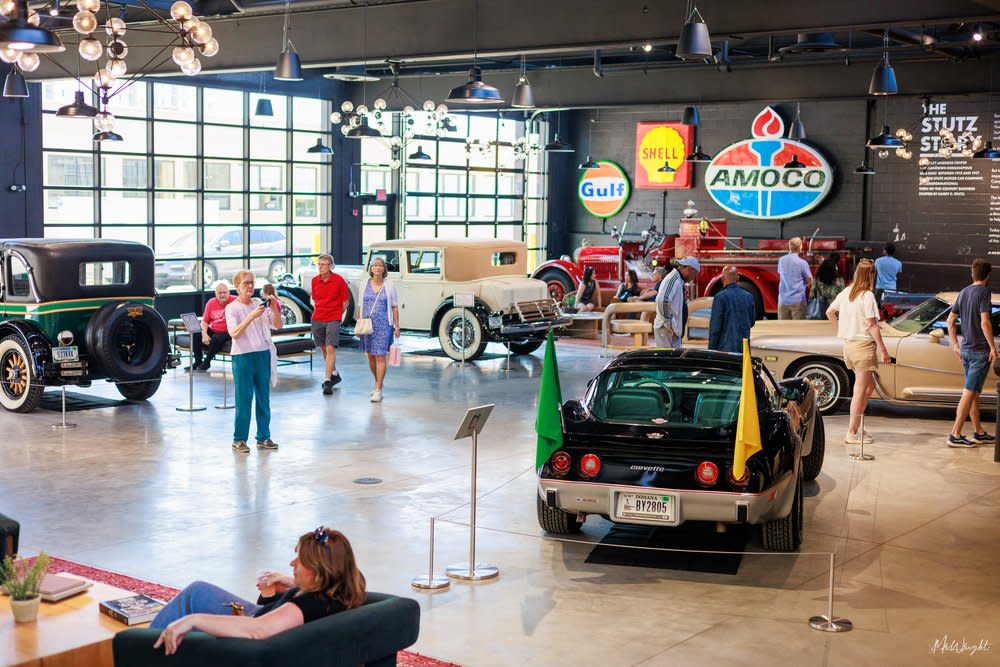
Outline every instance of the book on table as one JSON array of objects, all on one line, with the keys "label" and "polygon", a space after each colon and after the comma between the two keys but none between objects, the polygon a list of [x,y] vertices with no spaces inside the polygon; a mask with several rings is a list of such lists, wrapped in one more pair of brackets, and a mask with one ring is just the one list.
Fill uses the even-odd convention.
[{"label": "book on table", "polygon": [[39,591],[41,599],[48,602],[55,602],[85,591],[92,587],[92,583],[84,580],[59,574],[45,574],[39,586]]},{"label": "book on table", "polygon": [[165,605],[161,602],[143,594],[138,594],[130,596],[106,601],[102,601],[99,606],[100,612],[126,625],[140,624],[152,621],[159,612]]}]

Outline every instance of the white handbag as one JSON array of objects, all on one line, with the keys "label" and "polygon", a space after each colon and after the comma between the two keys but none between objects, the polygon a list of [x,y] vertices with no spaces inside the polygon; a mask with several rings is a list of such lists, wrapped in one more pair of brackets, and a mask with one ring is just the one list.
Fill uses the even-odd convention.
[{"label": "white handbag", "polygon": [[[370,335],[373,333],[373,326],[371,318],[362,318],[357,318],[354,329],[355,336]],[[373,313],[378,302],[378,298],[384,290],[384,285],[376,294],[373,304],[372,311]],[[363,298],[362,296],[362,312],[363,310]]]}]

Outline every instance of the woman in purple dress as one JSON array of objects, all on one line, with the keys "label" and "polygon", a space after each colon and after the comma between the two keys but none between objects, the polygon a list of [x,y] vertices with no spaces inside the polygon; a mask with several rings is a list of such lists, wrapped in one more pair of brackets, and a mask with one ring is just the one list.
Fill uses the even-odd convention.
[{"label": "woman in purple dress", "polygon": [[369,272],[370,279],[364,284],[359,302],[358,318],[372,318],[372,333],[360,336],[360,348],[367,353],[370,369],[375,380],[375,385],[370,398],[371,402],[381,402],[383,383],[387,368],[387,356],[394,339],[400,335],[397,291],[393,284],[386,276],[387,271],[384,259],[376,256],[371,262]]}]

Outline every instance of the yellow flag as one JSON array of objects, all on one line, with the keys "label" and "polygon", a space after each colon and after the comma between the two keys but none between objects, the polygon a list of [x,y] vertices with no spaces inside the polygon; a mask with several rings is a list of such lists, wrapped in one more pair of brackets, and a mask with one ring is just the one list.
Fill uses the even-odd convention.
[{"label": "yellow flag", "polygon": [[747,460],[751,456],[762,449],[761,443],[759,419],[748,339],[743,338],[743,357],[741,395],[739,407],[733,465],[733,477],[738,480],[743,477]]}]

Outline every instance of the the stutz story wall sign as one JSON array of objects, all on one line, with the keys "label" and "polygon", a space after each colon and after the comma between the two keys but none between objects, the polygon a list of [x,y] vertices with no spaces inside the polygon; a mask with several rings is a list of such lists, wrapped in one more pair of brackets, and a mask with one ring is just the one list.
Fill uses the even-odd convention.
[{"label": "the stutz story wall sign", "polygon": [[824,156],[817,150],[803,143],[784,137],[785,123],[774,109],[766,107],[756,117],[752,125],[752,139],[740,141],[721,150],[707,167],[705,181],[709,195],[724,209],[737,216],[756,219],[788,219],[804,214],[817,206],[828,194],[832,185],[832,170]]},{"label": "the stutz story wall sign", "polygon": [[584,170],[578,183],[578,197],[583,207],[591,214],[600,218],[608,218],[617,214],[626,205],[631,193],[631,189],[629,181],[623,169],[616,163],[609,161],[598,161],[598,168]]},{"label": "the stutz story wall sign", "polygon": [[636,154],[634,175],[636,188],[690,188],[692,181],[691,166],[685,157],[690,154],[693,137],[693,127],[676,122],[638,122],[636,129]]}]

